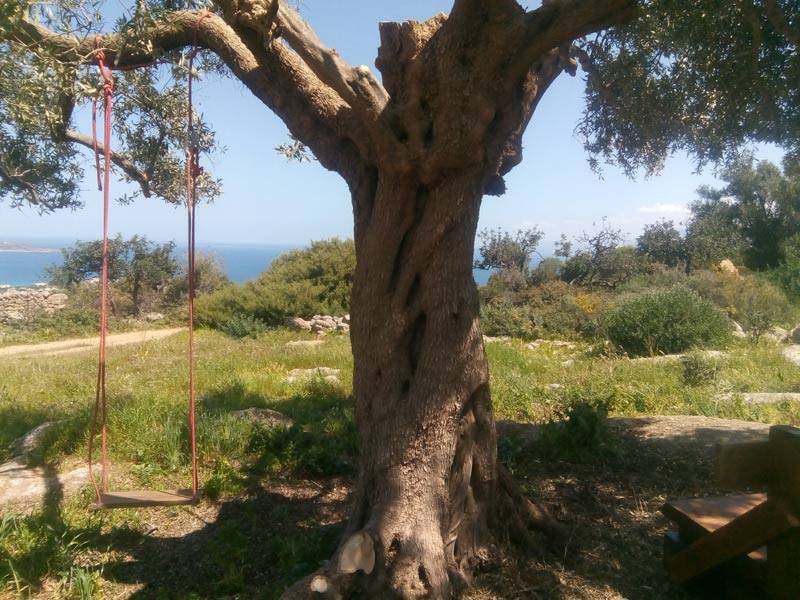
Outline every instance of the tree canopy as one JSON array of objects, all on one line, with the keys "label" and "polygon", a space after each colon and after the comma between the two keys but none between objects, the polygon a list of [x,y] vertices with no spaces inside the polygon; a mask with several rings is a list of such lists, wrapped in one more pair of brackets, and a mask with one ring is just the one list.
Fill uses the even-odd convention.
[{"label": "tree canopy", "polygon": [[[459,17],[520,19],[526,29],[516,43],[521,69],[550,43],[558,48],[557,68],[574,74],[579,63],[586,72],[586,110],[579,127],[592,163],[598,167],[603,160],[617,163],[628,172],[657,172],[668,153],[682,149],[694,155],[700,164],[728,159],[742,146],[755,141],[776,142],[796,155],[800,149],[800,110],[797,83],[800,79],[800,21],[794,0],[737,1],[609,0],[598,2],[551,0],[525,14],[514,1],[504,0],[491,9],[476,1],[458,0],[452,14]],[[75,205],[87,156],[77,153],[91,146],[91,137],[74,129],[74,113],[99,95],[99,79],[94,66],[94,50],[101,45],[109,54],[116,73],[115,163],[122,178],[138,183],[139,194],[159,196],[171,202],[181,202],[186,141],[185,110],[186,57],[201,4],[192,0],[133,1],[111,25],[107,3],[84,0],[58,0],[48,3],[14,0],[0,8],[0,197],[15,206],[30,204],[44,211]],[[197,33],[202,51],[197,71],[236,76],[286,120],[297,141],[279,146],[286,156],[304,156],[305,144],[320,150],[320,136],[307,135],[311,127],[350,129],[343,137],[363,147],[363,125],[356,126],[344,102],[362,116],[380,106],[403,102],[401,90],[391,90],[391,73],[384,73],[384,87],[364,70],[364,85],[352,86],[341,78],[358,76],[338,59],[327,65],[320,59],[327,50],[294,13],[266,0],[220,0],[211,5],[217,18],[207,20]],[[303,99],[286,88],[301,87],[318,78],[338,97]],[[199,118],[196,129],[201,152],[219,150],[213,129]],[[210,199],[220,193],[220,182],[207,173],[201,180],[201,195]],[[274,71],[271,81],[262,80],[246,67],[248,60]],[[499,177],[519,161],[519,147],[499,170]],[[295,49],[313,74],[281,49],[287,45]],[[302,124],[295,113],[313,108],[317,116]],[[500,44],[484,38],[476,43],[475,51]],[[259,35],[268,40],[267,52],[252,45]],[[535,37],[550,26],[553,40]],[[328,157],[323,165],[338,169]],[[489,185],[488,192],[503,191]]]}]

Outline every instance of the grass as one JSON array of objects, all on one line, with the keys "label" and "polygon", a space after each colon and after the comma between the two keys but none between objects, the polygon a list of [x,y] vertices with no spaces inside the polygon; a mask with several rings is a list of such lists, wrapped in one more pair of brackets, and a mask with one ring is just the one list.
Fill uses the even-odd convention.
[{"label": "grass", "polygon": [[[198,334],[198,430],[204,488],[211,502],[202,503],[197,518],[180,509],[160,509],[157,518],[145,511],[94,512],[86,508],[92,498],[89,490],[29,517],[5,517],[0,526],[0,592],[22,597],[48,590],[52,597],[85,598],[102,597],[108,588],[136,578],[122,571],[131,558],[169,561],[168,552],[195,552],[189,543],[209,548],[194,573],[179,575],[168,561],[160,586],[185,585],[162,597],[277,597],[284,586],[313,569],[331,552],[342,526],[336,508],[327,520],[307,514],[307,497],[324,507],[341,505],[346,500],[346,481],[353,473],[357,447],[351,398],[352,364],[347,336],[328,336],[321,348],[285,348],[298,334],[276,329],[254,338],[234,339],[206,329]],[[607,410],[610,415],[664,414],[704,415],[800,425],[800,407],[790,403],[749,406],[736,399],[735,393],[750,391],[800,391],[800,369],[785,360],[773,345],[735,344],[713,369],[713,377],[687,383],[682,362],[633,361],[596,355],[580,343],[574,350],[526,347],[523,342],[488,344],[496,417],[541,424],[564,415],[574,406],[583,404]],[[156,487],[188,484],[186,409],[185,334],[158,341],[111,349],[108,370],[109,412],[113,485]],[[9,458],[8,443],[44,421],[57,421],[31,462],[52,466],[82,460],[94,390],[95,366],[93,352],[55,357],[0,359],[0,461]],[[272,408],[293,419],[296,425],[286,430],[270,430],[231,415],[232,411],[253,407]],[[314,380],[287,383],[286,376],[291,369],[323,366],[340,369],[340,385]],[[292,482],[296,502],[269,490]],[[212,525],[196,531],[205,510]],[[150,535],[154,522],[170,534]],[[512,446],[500,448],[504,455],[522,451]],[[722,401],[719,395],[733,392],[734,400]]]}]

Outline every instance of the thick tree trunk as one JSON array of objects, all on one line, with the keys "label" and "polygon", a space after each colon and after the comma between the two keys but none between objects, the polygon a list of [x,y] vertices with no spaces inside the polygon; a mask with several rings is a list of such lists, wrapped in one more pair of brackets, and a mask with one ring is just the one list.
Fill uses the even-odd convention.
[{"label": "thick tree trunk", "polygon": [[474,241],[484,181],[480,170],[448,175],[432,187],[407,176],[377,175],[370,212],[356,217],[357,266],[353,288],[351,337],[354,357],[354,391],[361,452],[359,478],[353,512],[342,544],[326,569],[294,587],[286,597],[421,598],[449,598],[464,586],[475,563],[489,557],[502,521],[517,525],[515,533],[527,538],[525,519],[542,516],[518,494],[497,469],[495,425],[488,384],[488,370],[479,322],[479,300],[472,273]]},{"label": "thick tree trunk", "polygon": [[472,256],[483,181],[480,173],[467,173],[449,177],[431,188],[409,178],[380,177],[371,218],[356,231],[357,266],[351,311],[353,316],[354,392],[362,453],[359,497],[350,528],[368,532],[375,542],[376,564],[374,572],[362,582],[370,589],[372,582],[405,598],[448,596],[452,577],[489,543],[490,502],[494,496],[496,453],[495,432],[488,386],[488,372],[478,318],[479,304],[472,272]]}]

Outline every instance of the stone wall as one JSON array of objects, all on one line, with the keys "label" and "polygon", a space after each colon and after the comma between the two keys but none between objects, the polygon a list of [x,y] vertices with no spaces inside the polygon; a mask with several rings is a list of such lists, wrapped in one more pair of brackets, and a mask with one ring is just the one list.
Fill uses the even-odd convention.
[{"label": "stone wall", "polygon": [[69,298],[62,290],[44,285],[35,285],[28,287],[20,287],[0,286],[0,323],[6,324],[24,322],[30,320],[39,314],[52,314],[64,308]]}]

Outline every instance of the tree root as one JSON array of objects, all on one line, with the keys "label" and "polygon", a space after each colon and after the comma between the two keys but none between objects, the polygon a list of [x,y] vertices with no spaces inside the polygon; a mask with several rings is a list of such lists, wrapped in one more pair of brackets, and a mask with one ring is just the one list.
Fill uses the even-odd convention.
[{"label": "tree root", "polygon": [[[491,555],[497,552],[496,547],[473,548],[470,556],[455,557],[458,563],[445,567],[436,551],[432,551],[429,545],[421,543],[414,533],[424,536],[427,532],[415,532],[401,543],[384,546],[377,531],[362,530],[348,534],[330,561],[321,569],[298,582],[284,593],[282,600],[337,600],[349,598],[402,598],[406,600],[421,598],[444,598],[457,597],[470,585],[470,570],[479,562],[492,559]],[[528,553],[543,554],[545,550],[541,540],[546,539],[550,548],[559,548],[566,543],[568,529],[545,510],[527,498],[506,468],[498,462],[495,515],[491,529],[496,540],[507,539]]]}]

